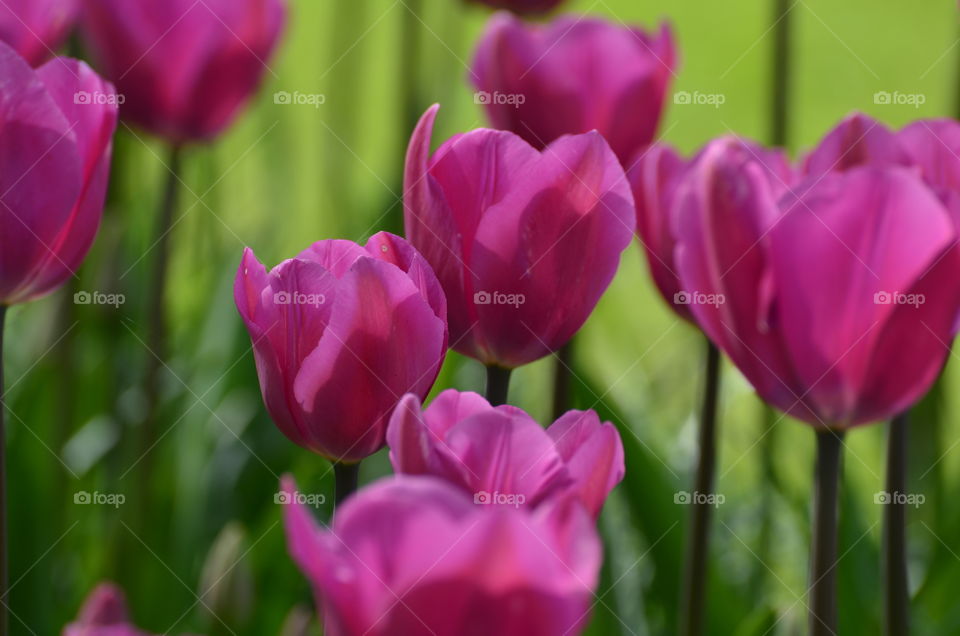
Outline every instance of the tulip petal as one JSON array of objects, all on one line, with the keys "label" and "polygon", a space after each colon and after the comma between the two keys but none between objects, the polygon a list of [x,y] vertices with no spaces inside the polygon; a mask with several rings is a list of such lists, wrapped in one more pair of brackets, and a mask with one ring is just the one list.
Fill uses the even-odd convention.
[{"label": "tulip petal", "polygon": [[627,178],[631,185],[637,213],[637,233],[645,253],[653,280],[663,297],[675,311],[688,320],[693,320],[687,305],[674,302],[681,289],[674,261],[675,242],[672,231],[673,223],[669,217],[676,189],[689,164],[673,149],[663,144],[655,144],[644,150],[632,163],[627,172]]},{"label": "tulip petal", "polygon": [[595,411],[568,411],[546,430],[576,484],[579,497],[594,516],[598,515],[609,493],[623,478],[625,471],[623,446],[616,428],[608,422],[602,424]]},{"label": "tulip petal", "polygon": [[[422,397],[429,391],[442,360],[445,337],[444,320],[438,318],[409,277],[393,264],[371,258],[360,258],[337,283],[337,300],[332,309],[329,323],[315,350],[304,360],[294,383],[295,397],[307,413],[313,413],[318,404],[323,407],[324,434],[333,457],[348,460],[363,459],[382,445],[389,415],[403,394],[410,392]],[[364,423],[367,428],[358,435],[357,423]],[[351,401],[342,400],[342,395],[352,395]]]},{"label": "tulip petal", "polygon": [[[83,62],[58,57],[38,69],[37,73],[71,126],[77,142],[77,148],[82,164],[83,187],[73,212],[62,228],[46,259],[38,265],[30,280],[24,283],[18,295],[18,300],[27,300],[47,293],[74,274],[91,246],[98,230],[105,200],[112,153],[112,140],[117,120],[116,96],[112,86],[100,78]],[[80,100],[82,95],[99,97],[93,100]]]},{"label": "tulip petal", "polygon": [[909,157],[911,165],[919,167],[924,180],[939,194],[942,200],[947,200],[950,192],[960,192],[960,123],[952,119],[935,119],[914,121],[897,133],[897,139]]},{"label": "tulip petal", "polygon": [[909,159],[892,131],[879,122],[861,113],[855,113],[839,123],[804,160],[804,170],[808,175],[819,176],[827,173],[844,171],[857,166],[909,165]]},{"label": "tulip petal", "polygon": [[702,294],[705,302],[692,303],[690,307],[698,325],[733,361],[766,400],[786,410],[800,398],[792,368],[780,342],[769,332],[770,308],[769,286],[768,233],[780,214],[773,197],[767,172],[738,140],[726,138],[715,141],[708,146],[677,194],[675,232],[678,241],[675,257],[680,278],[688,294]]},{"label": "tulip petal", "polygon": [[771,232],[771,261],[779,289],[777,308],[782,330],[802,387],[806,387],[807,400],[817,405],[822,419],[829,423],[847,424],[846,417],[855,411],[865,379],[875,361],[871,352],[898,304],[883,301],[884,296],[908,292],[957,237],[948,213],[917,177],[901,169],[856,168],[843,175],[827,175],[813,185],[798,188],[806,194],[790,203],[782,219]]},{"label": "tulip petal", "polygon": [[465,469],[468,483],[464,484],[473,494],[482,491],[507,495],[523,495],[526,504],[534,506],[558,489],[566,487],[570,481],[562,459],[538,423],[521,411],[507,412],[498,409],[472,415],[449,430],[444,442],[450,453]]},{"label": "tulip petal", "polygon": [[527,165],[517,176],[518,185],[500,202],[488,209],[479,226],[470,265],[474,278],[474,288],[489,294],[513,295],[518,302],[473,303],[492,359],[509,368],[528,363],[562,346],[581,327],[614,276],[622,250],[630,243],[636,223],[632,195],[622,169],[602,137],[595,132],[559,139],[544,152],[539,161]]},{"label": "tulip petal", "polygon": [[67,223],[81,190],[82,173],[75,133],[41,80],[16,52],[0,42],[0,72],[4,79],[0,92],[0,175],[0,301],[7,304],[29,297],[29,290],[21,289],[26,281],[30,281],[38,266],[54,254],[62,228]]},{"label": "tulip petal", "polygon": [[386,435],[391,463],[397,473],[417,475],[415,474],[428,474],[433,444],[430,432],[423,421],[418,396],[408,393],[400,401],[391,416]]}]

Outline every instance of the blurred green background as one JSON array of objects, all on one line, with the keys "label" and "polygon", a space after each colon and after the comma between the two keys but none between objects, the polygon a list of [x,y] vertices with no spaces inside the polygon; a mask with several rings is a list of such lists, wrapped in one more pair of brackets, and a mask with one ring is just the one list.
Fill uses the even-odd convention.
[{"label": "blurred green background", "polygon": [[[486,122],[466,80],[470,51],[490,12],[452,0],[293,0],[287,35],[249,112],[214,146],[189,149],[175,228],[167,314],[172,333],[158,433],[144,454],[142,372],[149,354],[143,345],[152,235],[168,150],[144,133],[121,126],[116,142],[114,176],[102,230],[78,280],[49,298],[11,310],[7,328],[13,633],[58,634],[97,580],[114,579],[126,589],[137,625],[155,633],[277,634],[292,611],[311,612],[310,588],[286,555],[280,510],[273,502],[279,475],[292,470],[304,491],[333,492],[328,463],[288,442],[273,426],[262,406],[248,337],[232,303],[232,282],[243,246],[250,245],[268,266],[294,254],[313,241],[338,236],[360,241],[381,228],[396,228],[404,150],[411,127],[408,94],[414,88],[417,107],[442,103],[435,142]],[[627,479],[613,494],[601,518],[607,561],[591,628],[593,634],[667,634],[674,628],[688,508],[674,504],[674,492],[691,489],[698,394],[702,383],[701,334],[677,320],[655,293],[638,247],[625,254],[618,276],[576,342],[577,406],[595,408],[619,426],[627,449]],[[710,585],[710,633],[721,635],[803,633],[813,433],[803,425],[766,414],[747,384],[729,365],[724,368],[718,489],[726,499],[715,514]],[[842,116],[860,109],[896,127],[918,117],[952,116],[958,109],[958,23],[954,1],[802,0],[788,3],[793,27],[789,143],[792,153],[810,146]],[[674,89],[724,94],[723,106],[667,104],[663,137],[688,153],[716,135],[729,133],[769,141],[773,3],[582,0],[563,8],[648,25],[667,18],[675,25],[682,61]],[[960,632],[960,506],[960,432],[954,362],[911,426],[910,491],[925,495],[925,504],[909,512],[910,566],[916,634]],[[880,508],[873,495],[882,489],[886,424],[855,430],[848,437],[842,498],[840,632],[880,634]],[[544,360],[515,373],[511,400],[547,423],[553,360]],[[483,390],[481,366],[451,353],[436,387]],[[120,307],[73,304],[78,290],[125,294]],[[925,95],[922,107],[874,104],[877,90]],[[274,104],[276,90],[325,95],[321,106]],[[74,503],[79,492],[125,495],[120,507]],[[363,482],[390,471],[384,452],[363,464]],[[419,33],[415,68],[401,52],[404,28]]]}]

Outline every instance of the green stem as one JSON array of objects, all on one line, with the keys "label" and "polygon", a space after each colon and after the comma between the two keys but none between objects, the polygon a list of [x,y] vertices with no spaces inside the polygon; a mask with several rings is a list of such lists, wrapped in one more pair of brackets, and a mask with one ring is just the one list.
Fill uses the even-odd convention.
[{"label": "green stem", "polygon": [[5,321],[8,308],[0,304],[0,636],[7,636],[9,632],[9,616],[8,579],[9,575],[8,552],[7,486],[6,463],[6,394],[4,381],[3,356]]},{"label": "green stem", "polygon": [[699,452],[693,497],[691,501],[690,526],[687,542],[683,589],[680,610],[680,634],[687,636],[697,636],[703,633],[706,601],[707,578],[709,555],[709,533],[712,508],[716,461],[717,413],[720,382],[720,352],[708,338],[705,359],[706,374],[698,439]]},{"label": "green stem", "polygon": [[141,504],[150,500],[148,490],[152,465],[150,449],[155,440],[159,406],[161,401],[161,372],[166,359],[167,329],[165,318],[166,304],[166,290],[170,256],[170,238],[177,201],[182,165],[182,150],[180,146],[171,147],[169,162],[166,166],[167,174],[155,228],[155,255],[147,290],[146,343],[148,348],[145,375],[146,414],[141,432],[139,452],[142,458],[141,475]]},{"label": "green stem", "polygon": [[334,462],[335,487],[334,510],[338,509],[345,500],[357,490],[359,479],[360,462],[348,463]]},{"label": "green stem", "polygon": [[556,354],[556,363],[554,368],[553,387],[553,421],[557,419],[571,408],[570,392],[571,376],[571,370],[573,362],[573,353],[574,341],[572,337]]},{"label": "green stem", "polygon": [[771,141],[773,146],[786,147],[788,140],[789,77],[790,65],[791,4],[790,0],[774,0],[773,33],[772,83],[771,120]]},{"label": "green stem", "polygon": [[906,503],[902,498],[906,494],[907,468],[907,455],[909,411],[905,411],[892,419],[890,423],[887,454],[886,492],[890,500],[886,502],[883,513],[884,523],[884,563],[886,630],[887,636],[906,636],[909,632],[909,599],[906,548]]},{"label": "green stem", "polygon": [[811,636],[835,636],[837,623],[836,576],[838,529],[838,499],[843,443],[843,432],[829,429],[817,430],[817,455],[814,492],[814,511],[809,594],[809,632]]},{"label": "green stem", "polygon": [[495,365],[487,365],[487,375],[486,398],[491,405],[496,406],[504,404],[508,401],[509,383],[511,374],[511,370]]}]

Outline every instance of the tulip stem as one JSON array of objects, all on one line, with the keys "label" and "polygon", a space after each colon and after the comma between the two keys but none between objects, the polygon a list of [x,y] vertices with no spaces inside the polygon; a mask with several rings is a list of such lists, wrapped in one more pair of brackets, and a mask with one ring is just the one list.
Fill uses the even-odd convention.
[{"label": "tulip stem", "polygon": [[844,432],[828,429],[817,430],[817,456],[815,474],[814,511],[809,590],[809,632],[811,636],[824,636],[836,634],[837,617],[836,576],[838,529],[838,497]]},{"label": "tulip stem", "polygon": [[169,237],[172,229],[174,212],[176,207],[182,155],[180,146],[174,146],[171,150],[169,163],[165,166],[168,172],[156,225],[155,242],[156,254],[148,288],[147,315],[147,344],[149,351],[145,379],[147,407],[141,450],[145,453],[153,443],[155,425],[160,398],[160,372],[166,357],[166,325],[164,314],[166,309],[165,294],[170,253]]},{"label": "tulip stem", "polygon": [[9,570],[8,561],[7,490],[6,465],[6,396],[4,380],[3,358],[5,322],[7,307],[0,304],[0,636],[7,636],[9,624],[8,574]]},{"label": "tulip stem", "polygon": [[706,372],[699,432],[699,455],[695,479],[695,489],[691,500],[690,525],[687,542],[684,584],[680,610],[680,633],[686,636],[695,636],[703,633],[706,598],[709,535],[712,501],[716,461],[716,435],[717,411],[720,382],[720,352],[708,338],[705,360]]},{"label": "tulip stem", "polygon": [[772,28],[774,29],[774,46],[772,66],[771,137],[772,145],[782,147],[787,146],[788,134],[789,85],[790,55],[790,13],[793,7],[791,0],[774,0],[774,20]]},{"label": "tulip stem", "polygon": [[359,480],[360,462],[350,463],[334,462],[335,490],[335,499],[334,497],[335,510],[352,494],[357,490]]},{"label": "tulip stem", "polygon": [[886,492],[889,498],[884,508],[884,547],[885,555],[884,570],[886,602],[886,635],[891,636],[904,636],[909,633],[909,600],[906,549],[906,504],[901,495],[906,493],[908,428],[909,412],[905,411],[892,419],[890,423],[887,454]]},{"label": "tulip stem", "polygon": [[570,409],[570,389],[573,359],[573,341],[572,337],[556,354],[556,363],[554,368],[553,389],[553,420],[557,419]]},{"label": "tulip stem", "polygon": [[486,398],[489,403],[493,406],[498,406],[506,403],[508,399],[508,395],[511,370],[492,364],[487,366],[487,375]]}]

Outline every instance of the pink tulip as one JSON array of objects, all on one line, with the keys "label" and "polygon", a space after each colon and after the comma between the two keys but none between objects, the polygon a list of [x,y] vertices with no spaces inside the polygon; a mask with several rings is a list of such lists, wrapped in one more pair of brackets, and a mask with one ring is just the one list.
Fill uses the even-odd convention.
[{"label": "pink tulip", "polygon": [[596,18],[562,16],[546,24],[528,24],[507,13],[498,13],[492,17],[478,46],[472,66],[471,79],[477,90],[477,101],[483,103],[494,127],[515,132],[537,148],[544,148],[560,136],[598,130],[625,166],[628,159],[654,139],[671,79],[677,62],[673,38],[669,26],[664,23],[657,34],[648,34],[638,28]]},{"label": "pink tulip", "polygon": [[[684,290],[679,281],[675,259],[675,193],[692,165],[698,160],[700,154],[689,160],[682,157],[668,145],[659,143],[645,148],[631,163],[626,173],[632,189],[637,211],[637,233],[646,256],[653,281],[663,297],[679,316],[687,320],[693,320],[689,305],[698,299],[696,290]],[[768,150],[753,142],[743,141],[743,151],[764,166],[771,188],[778,194],[783,194],[795,181],[794,173],[782,151]]]},{"label": "pink tulip", "polygon": [[560,138],[541,152],[510,132],[479,129],[451,138],[430,157],[430,141],[437,105],[427,110],[413,134],[407,154],[404,199],[406,234],[435,270],[447,296],[453,348],[486,363],[514,369],[560,348],[584,323],[615,274],[622,251],[629,245],[635,223],[632,197],[622,169],[603,138],[596,132]]},{"label": "pink tulip", "polygon": [[[475,505],[470,496],[442,480],[420,476],[399,476],[382,480],[358,492],[337,510],[332,529],[320,529],[303,505],[287,504],[284,511],[289,553],[312,584],[330,636],[459,636],[465,634],[495,634],[499,636],[554,636],[580,633],[586,623],[601,563],[601,545],[592,519],[574,499],[564,498],[535,509]],[[286,492],[296,490],[291,477],[283,479]]]},{"label": "pink tulip", "polygon": [[34,67],[54,56],[56,51],[66,39],[76,20],[79,8],[79,0],[4,0],[0,5],[0,40],[12,47]]},{"label": "pink tulip", "polygon": [[559,493],[574,492],[594,516],[598,515],[609,492],[622,479],[624,472],[623,448],[616,428],[608,422],[602,424],[595,411],[569,411],[545,430],[523,410],[510,406],[492,407],[481,395],[449,389],[438,395],[427,409],[422,410],[417,396],[407,394],[393,413],[387,432],[391,461],[397,473],[434,475],[453,483],[484,503],[497,503],[501,500],[536,506]]},{"label": "pink tulip", "polygon": [[64,58],[54,59],[35,71],[9,47],[0,42],[0,97],[4,104],[0,137],[0,159],[5,167],[0,176],[0,304],[7,305],[23,302],[47,294],[72,276],[90,248],[101,218],[109,170],[113,133],[116,122],[115,96],[112,86],[101,79],[82,62]]},{"label": "pink tulip", "polygon": [[130,623],[126,601],[122,590],[110,583],[102,583],[91,592],[84,604],[76,621],[66,626],[62,632],[62,636],[149,636],[146,632],[140,630]]},{"label": "pink tulip", "polygon": [[95,56],[107,76],[114,81],[124,98],[123,117],[174,143],[211,140],[227,128],[257,89],[279,40],[285,20],[285,0],[165,0],[161,2],[141,2],[126,0],[87,0],[82,23],[85,35]]},{"label": "pink tulip", "polygon": [[264,402],[279,429],[294,442],[334,460],[356,462],[382,448],[389,415],[405,392],[425,397],[437,376],[447,348],[446,309],[442,290],[425,260],[405,240],[387,233],[374,234],[365,246],[342,240],[321,241],[268,272],[247,247],[235,281],[235,301],[252,339]]},{"label": "pink tulip", "polygon": [[858,166],[844,171],[813,174],[777,199],[761,166],[735,142],[726,138],[710,145],[677,193],[677,267],[685,287],[725,298],[719,306],[691,305],[696,321],[744,373],[764,399],[785,412],[816,425],[842,428],[884,419],[904,410],[923,395],[937,376],[946,357],[960,303],[960,286],[954,284],[960,261],[955,245],[958,236],[950,213],[913,170],[896,166]]},{"label": "pink tulip", "polygon": [[560,5],[564,0],[472,0],[473,2],[498,9],[505,9],[520,15],[545,13]]}]

